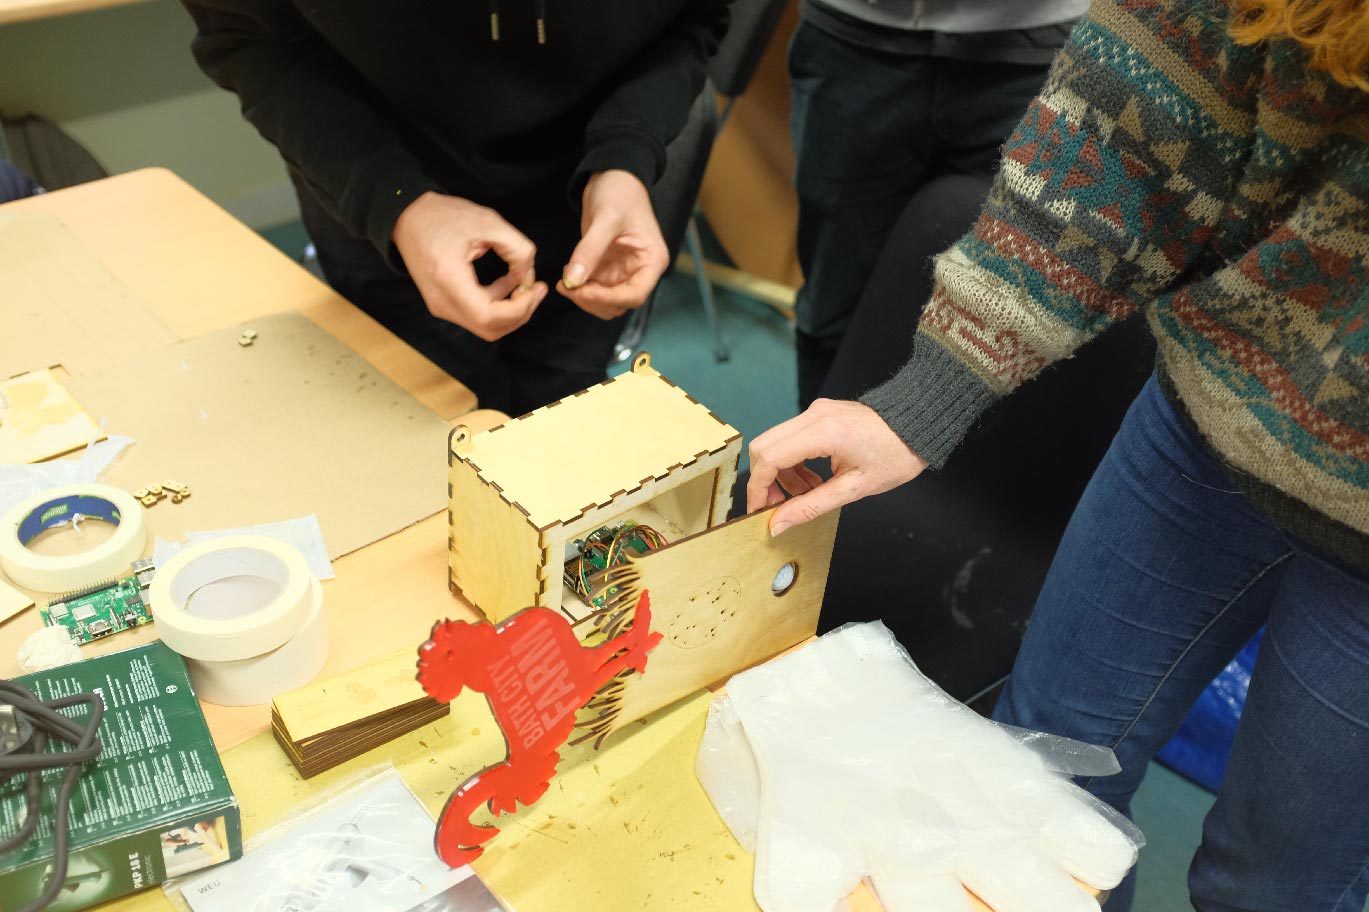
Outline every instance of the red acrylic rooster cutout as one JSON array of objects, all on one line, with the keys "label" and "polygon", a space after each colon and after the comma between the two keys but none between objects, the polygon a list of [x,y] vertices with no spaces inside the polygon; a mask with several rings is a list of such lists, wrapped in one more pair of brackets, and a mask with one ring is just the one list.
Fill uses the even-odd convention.
[{"label": "red acrylic rooster cutout", "polygon": [[464,687],[485,694],[509,748],[506,760],[470,777],[448,800],[438,822],[435,838],[436,853],[453,868],[467,864],[483,854],[482,845],[499,832],[495,826],[474,826],[469,819],[483,802],[495,816],[514,810],[517,801],[530,806],[547,790],[559,759],[559,749],[573,730],[577,713],[597,691],[627,669],[644,672],[648,653],[663,637],[650,631],[649,594],[642,592],[630,630],[596,647],[582,646],[568,620],[555,610],[539,607],[524,609],[498,625],[445,620],[436,624],[429,639],[419,648],[418,681],[433,699],[450,703]]}]

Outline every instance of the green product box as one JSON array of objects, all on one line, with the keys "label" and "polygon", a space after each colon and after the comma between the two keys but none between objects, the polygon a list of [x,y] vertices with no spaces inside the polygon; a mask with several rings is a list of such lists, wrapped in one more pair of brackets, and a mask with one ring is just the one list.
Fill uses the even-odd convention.
[{"label": "green product box", "polygon": [[[47,912],[74,912],[206,867],[239,858],[242,853],[240,813],[181,658],[160,642],[13,679],[45,701],[81,692],[98,692],[106,705],[98,734],[104,749],[98,759],[87,764],[71,800],[69,858],[65,886]],[[46,771],[38,829],[26,844],[0,856],[0,912],[12,912],[35,899],[43,890],[52,869],[54,801],[62,770]],[[0,785],[0,840],[15,835],[25,815],[25,777],[21,774]],[[87,707],[80,705],[62,711],[77,720],[89,714]],[[49,740],[49,753],[67,749]]]}]

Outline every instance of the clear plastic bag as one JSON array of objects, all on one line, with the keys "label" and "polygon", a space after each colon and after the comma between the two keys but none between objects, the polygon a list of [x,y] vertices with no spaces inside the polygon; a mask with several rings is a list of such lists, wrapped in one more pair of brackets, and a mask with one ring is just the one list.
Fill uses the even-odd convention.
[{"label": "clear plastic bag", "polygon": [[798,651],[734,677],[711,712],[695,769],[733,835],[756,846],[756,898],[767,912],[828,912],[862,879],[868,880],[890,912],[957,912],[968,909],[967,886],[999,912],[1097,912],[1098,903],[1076,885],[1075,878],[1101,889],[1114,888],[1134,862],[1144,841],[1138,829],[1069,782],[1067,776],[1116,773],[1117,762],[1108,749],[989,723],[928,681],[881,623],[847,625]]},{"label": "clear plastic bag", "polygon": [[71,484],[95,482],[134,440],[127,436],[111,435],[105,440],[88,444],[78,457],[33,464],[0,464],[0,513],[32,496],[51,488]]},{"label": "clear plastic bag", "polygon": [[181,912],[445,912],[500,912],[502,907],[468,868],[451,869],[437,857],[432,846],[433,822],[392,766],[386,765],[349,779],[293,809],[286,820],[246,841],[243,859],[162,884],[169,901]]}]

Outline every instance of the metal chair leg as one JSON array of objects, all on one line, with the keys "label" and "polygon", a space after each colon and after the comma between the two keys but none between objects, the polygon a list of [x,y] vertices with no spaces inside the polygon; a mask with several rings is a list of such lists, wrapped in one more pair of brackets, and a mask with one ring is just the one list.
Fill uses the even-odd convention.
[{"label": "metal chair leg", "polygon": [[659,290],[659,285],[644,304],[630,315],[621,336],[614,349],[613,363],[623,363],[634,357],[643,340],[649,324],[651,312],[655,304]]},{"label": "metal chair leg", "polygon": [[705,271],[705,260],[696,221],[692,216],[686,230],[686,241],[690,255],[694,262],[696,279],[704,310],[715,337],[714,357],[717,362],[727,362],[730,358],[730,352],[721,330],[712,285]]},{"label": "metal chair leg", "polygon": [[323,273],[315,245],[311,240],[305,247],[300,262],[304,269],[309,272],[321,281],[327,282],[326,278]]}]

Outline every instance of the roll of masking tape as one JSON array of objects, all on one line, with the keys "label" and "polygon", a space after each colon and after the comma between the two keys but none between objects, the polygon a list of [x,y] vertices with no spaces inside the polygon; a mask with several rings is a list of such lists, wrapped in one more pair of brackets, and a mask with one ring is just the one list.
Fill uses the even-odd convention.
[{"label": "roll of masking tape", "polygon": [[185,660],[197,695],[206,702],[227,706],[244,706],[268,703],[279,694],[305,685],[318,675],[327,659],[329,646],[328,632],[319,583],[312,580],[313,606],[300,630],[278,648],[260,655],[238,660],[220,661]]},{"label": "roll of masking tape", "polygon": [[[21,587],[48,593],[67,592],[87,587],[121,574],[142,555],[146,542],[143,507],[128,493],[108,485],[91,483],[55,487],[27,499],[11,508],[0,522],[0,567],[10,579]],[[105,521],[116,527],[113,535],[101,544],[79,554],[58,556],[38,554],[27,547],[40,533],[79,518]]]},{"label": "roll of masking tape", "polygon": [[234,536],[203,541],[186,547],[159,569],[150,586],[149,599],[158,634],[166,645],[184,657],[200,699],[222,705],[253,705],[267,702],[279,693],[302,686],[318,674],[328,655],[328,635],[321,588],[300,552],[276,540],[260,536]]}]

